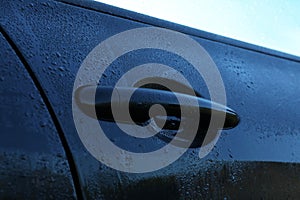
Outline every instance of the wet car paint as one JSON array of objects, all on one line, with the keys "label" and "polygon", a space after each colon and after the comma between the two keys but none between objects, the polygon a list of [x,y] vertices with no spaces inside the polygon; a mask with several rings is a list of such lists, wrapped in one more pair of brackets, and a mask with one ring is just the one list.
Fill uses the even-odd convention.
[{"label": "wet car paint", "polygon": [[[57,118],[65,137],[76,166],[72,172],[78,174],[79,181],[75,181],[77,193],[89,199],[127,199],[151,197],[176,199],[219,198],[292,198],[298,196],[300,178],[299,163],[300,159],[299,120],[300,78],[299,58],[242,44],[238,42],[220,38],[198,31],[138,15],[135,15],[94,2],[72,1],[66,3],[51,1],[2,1],[1,6],[1,26],[26,60],[44,91]],[[226,89],[228,106],[237,112],[241,119],[239,126],[234,129],[222,132],[220,139],[211,153],[203,159],[198,159],[198,151],[190,149],[179,160],[167,167],[155,172],[143,174],[130,174],[116,171],[105,166],[95,159],[86,151],[78,137],[72,118],[71,103],[73,84],[77,70],[85,57],[99,42],[124,30],[151,25],[167,27],[189,34],[207,50],[220,70]],[[176,57],[162,52],[145,52],[139,51],[125,56],[113,64],[106,73],[107,79],[102,80],[104,85],[112,86],[129,67],[154,60],[170,65],[182,70],[183,75],[191,77],[191,83],[197,92],[203,96],[209,98],[204,82],[190,71],[190,66]],[[146,144],[141,145],[139,141],[129,141],[117,132],[113,124],[102,122],[111,132],[111,138],[118,145],[143,151],[149,147],[164,145],[159,139],[153,139]]]},{"label": "wet car paint", "polygon": [[67,158],[56,129],[44,102],[27,71],[24,66],[2,34],[0,34],[0,44],[1,48],[0,55],[1,76],[0,89],[1,93],[0,98],[1,104],[0,123],[0,199],[76,199],[75,190]]}]

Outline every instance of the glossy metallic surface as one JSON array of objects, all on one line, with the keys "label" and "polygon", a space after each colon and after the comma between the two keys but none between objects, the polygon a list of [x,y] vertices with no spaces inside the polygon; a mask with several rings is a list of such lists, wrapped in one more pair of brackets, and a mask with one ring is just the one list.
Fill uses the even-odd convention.
[{"label": "glossy metallic surface", "polygon": [[[89,199],[126,199],[154,197],[167,197],[171,199],[226,198],[294,198],[299,196],[300,128],[299,124],[300,116],[300,58],[273,51],[177,25],[121,10],[94,2],[74,1],[65,2],[47,1],[15,1],[3,0],[0,9],[0,23],[2,29],[19,50],[27,63],[49,102],[47,106],[57,118],[56,126],[61,127],[61,138],[65,138],[64,148],[69,147],[69,156],[74,159],[73,175],[77,193]],[[205,158],[199,159],[197,149],[190,149],[177,161],[165,168],[155,172],[142,174],[134,174],[119,172],[105,166],[91,156],[83,146],[77,134],[72,118],[72,89],[77,71],[84,59],[93,48],[108,37],[126,30],[146,26],[159,26],[179,31],[190,35],[206,49],[218,67],[225,83],[228,106],[237,112],[241,119],[239,126],[234,129],[223,131],[213,151]],[[163,51],[145,50],[125,54],[115,61],[105,73],[105,77],[98,81],[107,86],[113,86],[122,74],[134,66],[149,62],[157,62],[171,66],[181,71],[189,80],[195,91],[205,98],[210,99],[205,84],[199,76],[185,60]],[[138,152],[143,152],[164,146],[160,139],[152,138],[145,142],[122,135],[115,125],[109,122],[101,122],[110,134],[110,140],[122,148]],[[8,183],[5,174],[10,173],[10,169],[20,169],[8,162],[1,175],[2,185]],[[7,185],[2,194],[9,196],[15,190],[14,186]],[[30,116],[24,118],[35,124],[27,127],[40,127],[38,120],[33,120]],[[3,146],[3,153],[9,154],[11,148]],[[41,112],[41,109],[30,109],[29,100],[26,107],[31,111]],[[45,132],[49,137],[56,131]],[[17,161],[15,157],[5,159]],[[26,189],[20,192],[26,195]],[[29,170],[36,169],[30,165]],[[22,95],[22,102],[26,99]],[[27,110],[23,108],[16,111]],[[15,146],[12,151],[17,151]]]},{"label": "glossy metallic surface", "polygon": [[45,104],[26,69],[2,34],[0,34],[0,44],[1,48],[0,55],[1,76],[0,87],[1,94],[0,97],[1,104],[0,121],[0,199],[75,199],[76,196],[68,161],[57,131]]}]

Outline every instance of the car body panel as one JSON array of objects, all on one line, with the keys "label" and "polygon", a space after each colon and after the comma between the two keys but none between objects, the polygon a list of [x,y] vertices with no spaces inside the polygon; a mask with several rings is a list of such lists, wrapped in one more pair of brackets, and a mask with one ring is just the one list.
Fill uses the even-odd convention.
[{"label": "car body panel", "polygon": [[1,129],[0,140],[0,199],[18,199],[22,198],[35,199],[37,198],[42,199],[56,198],[74,199],[76,198],[74,185],[67,159],[55,126],[45,104],[26,69],[2,34],[0,34],[0,43],[1,49],[0,53],[1,79],[0,87],[1,94],[0,98],[1,102],[0,125]]},{"label": "car body panel", "polygon": [[[300,183],[299,179],[300,143],[299,137],[300,131],[299,121],[300,117],[298,104],[300,103],[300,59],[296,57],[201,32],[178,25],[150,18],[136,17],[131,12],[123,11],[96,2],[72,1],[65,2],[47,1],[2,1],[0,25],[25,58],[45,93],[62,129],[74,160],[81,188],[76,188],[87,198],[109,199],[158,198],[180,199],[253,197],[258,198],[296,197],[299,193]],[[107,38],[123,31],[148,26],[164,27],[186,33],[202,45],[214,60],[222,76],[225,85],[228,105],[240,115],[241,122],[235,129],[223,131],[215,147],[209,155],[201,159],[198,156],[199,149],[190,149],[178,160],[165,168],[151,173],[137,174],[119,172],[104,165],[89,154],[79,139],[72,117],[72,91],[76,74],[84,59],[94,47]],[[120,76],[133,66],[153,61],[159,62],[181,70],[183,75],[188,77],[194,89],[208,99],[209,94],[202,79],[193,73],[192,67],[183,60],[165,52],[150,50],[142,50],[123,56],[106,71],[107,78],[102,79],[102,84],[113,86]],[[124,148],[144,151],[148,148],[157,148],[164,144],[158,138],[152,138],[141,146],[139,140],[129,139],[119,134],[112,123],[103,123],[111,132],[110,137]]]}]

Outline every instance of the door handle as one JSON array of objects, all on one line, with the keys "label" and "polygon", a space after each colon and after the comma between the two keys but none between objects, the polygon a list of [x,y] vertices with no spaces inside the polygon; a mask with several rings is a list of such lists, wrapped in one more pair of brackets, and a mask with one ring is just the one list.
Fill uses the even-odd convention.
[{"label": "door handle", "polygon": [[[165,121],[164,125],[162,129],[164,133],[160,134],[160,138],[166,141],[169,141],[173,139],[172,134],[166,132],[178,131],[181,122],[185,120],[194,120],[195,112],[197,109],[200,114],[200,120],[196,137],[191,147],[197,147],[201,145],[209,125],[210,124],[211,114],[213,112],[217,115],[225,116],[225,120],[222,127],[216,127],[219,129],[227,129],[234,128],[239,122],[239,118],[236,112],[226,106],[213,102],[204,98],[170,91],[147,88],[119,87],[109,87],[81,86],[75,92],[75,100],[79,108],[87,115],[94,117],[96,116],[90,114],[96,112],[97,120],[126,123],[132,124],[132,122],[140,126],[146,126],[151,118],[149,115],[149,111],[152,106],[156,104],[163,106],[168,116],[153,115],[152,117],[155,122]],[[117,114],[119,115],[113,116],[112,107],[122,113],[124,109],[128,109],[128,101],[129,103],[129,111],[131,118],[130,120],[127,115]],[[190,111],[181,116],[181,108]],[[118,98],[112,98],[112,94],[115,89]],[[185,99],[179,103],[178,99]],[[96,95],[90,96],[94,94],[96,90]]]}]

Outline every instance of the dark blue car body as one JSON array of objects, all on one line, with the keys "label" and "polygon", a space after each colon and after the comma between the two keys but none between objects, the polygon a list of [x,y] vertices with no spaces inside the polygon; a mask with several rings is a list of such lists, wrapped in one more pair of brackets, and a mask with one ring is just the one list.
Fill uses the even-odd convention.
[{"label": "dark blue car body", "polygon": [[[7,199],[148,199],[299,199],[300,192],[300,58],[290,55],[153,18],[95,2],[75,0],[45,1],[2,0],[0,4],[1,45],[0,56],[0,100],[0,199]],[[205,158],[199,159],[197,148],[190,149],[177,161],[158,171],[139,174],[122,172],[109,168],[94,158],[85,148],[79,138],[73,121],[72,110],[72,91],[76,74],[81,64],[89,52],[99,43],[109,37],[126,30],[148,26],[159,27],[174,30],[188,35],[202,45],[210,55],[219,69],[225,85],[227,97],[227,105],[238,113],[241,120],[238,126],[233,129],[223,131],[215,147]],[[124,57],[114,66],[117,71],[107,71],[107,78],[102,82],[107,85],[112,85],[125,70],[124,66],[129,66],[149,62],[153,59],[161,63],[182,67],[184,75],[189,76],[195,90],[207,98],[210,98],[204,86],[197,76],[190,76],[189,66],[185,66],[185,61],[172,59],[172,55],[148,51],[145,57],[141,51],[128,58]],[[129,142],[125,139],[118,142],[125,148],[129,145],[136,149],[140,148],[134,140]],[[154,139],[144,144],[145,148],[157,145],[160,141]],[[114,130],[110,122],[104,122],[109,129]]]}]

